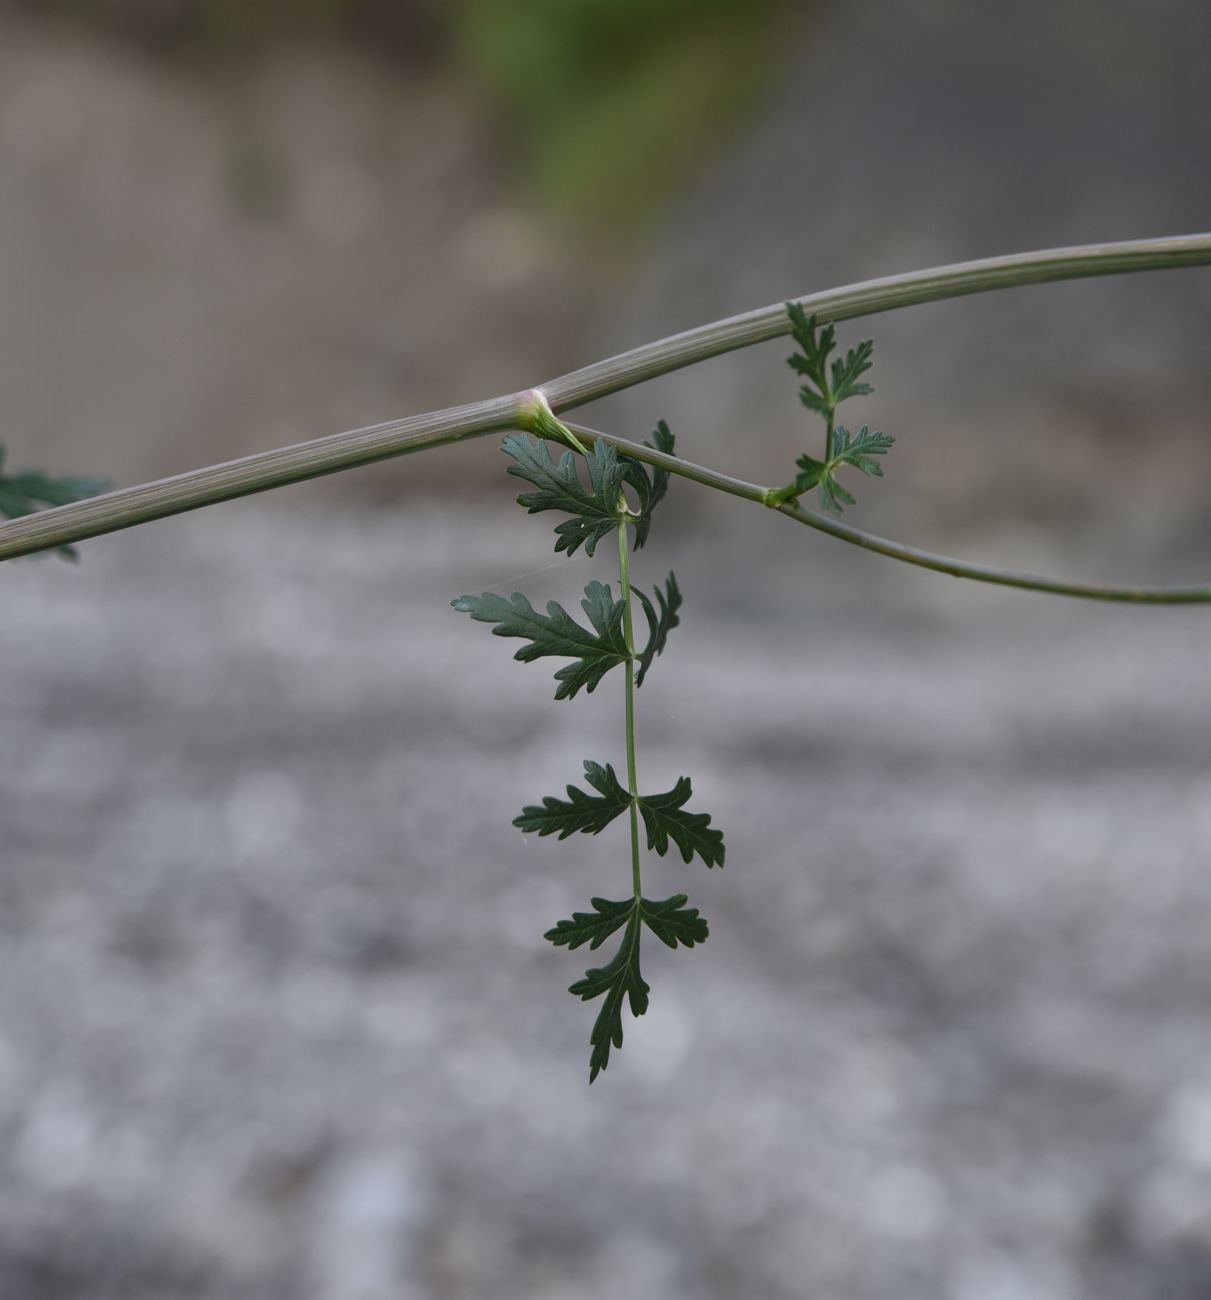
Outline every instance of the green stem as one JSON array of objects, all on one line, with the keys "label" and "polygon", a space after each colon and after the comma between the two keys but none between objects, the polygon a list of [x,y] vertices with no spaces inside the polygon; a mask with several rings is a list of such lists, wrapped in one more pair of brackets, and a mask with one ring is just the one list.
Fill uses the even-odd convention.
[{"label": "green stem", "polygon": [[[190,510],[358,466],[505,429],[526,427],[525,414],[532,406],[533,390],[381,424],[261,453],[0,523],[0,560],[93,537]],[[1021,285],[1211,263],[1211,233],[1085,246],[1004,256],[883,278],[797,298],[825,324],[922,303]],[[653,342],[550,381],[541,388],[552,411],[563,411],[666,373],[721,354],[785,335],[790,330],[784,301]]]},{"label": "green stem", "polygon": [[624,519],[618,525],[618,542],[620,585],[624,611],[624,634],[628,655],[625,665],[625,722],[628,788],[631,798],[629,811],[630,821],[633,891],[636,899],[641,897],[640,845],[638,819],[638,792],[635,745],[634,712],[634,664],[635,656],[627,533],[627,524]]},{"label": "green stem", "polygon": [[603,434],[576,423],[568,426],[582,441],[590,444],[599,437],[628,457],[668,470],[698,483],[775,510],[794,521],[871,552],[932,571],[991,584],[1097,601],[1159,605],[1211,604],[1211,584],[1183,587],[1162,587],[1080,583],[980,565],[925,551],[862,531],[832,517],[806,509],[786,498],[786,490],[756,485],[612,435]]},{"label": "green stem", "polygon": [[833,460],[835,436],[835,407],[830,407],[827,417],[827,422],[825,452],[825,465],[831,465]]}]

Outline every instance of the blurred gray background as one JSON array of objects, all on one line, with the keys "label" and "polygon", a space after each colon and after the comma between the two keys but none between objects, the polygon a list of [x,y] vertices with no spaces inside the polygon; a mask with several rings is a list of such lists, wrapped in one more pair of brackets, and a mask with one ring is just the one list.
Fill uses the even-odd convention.
[{"label": "blurred gray background", "polygon": [[[682,622],[640,696],[640,779],[662,789],[684,771],[728,838],[724,872],[653,858],[649,892],[687,892],[712,925],[704,948],[645,957],[653,1004],[598,1082],[586,1088],[590,1007],[563,992],[589,963],[540,939],[555,919],[628,885],[624,832],[554,844],[508,826],[520,807],[623,751],[619,684],[556,707],[550,673],[448,608],[452,596],[491,589],[572,603],[610,557],[554,562],[548,520],[524,516],[493,437],[83,543],[81,564],[8,563],[0,574],[0,1299],[5,1300],[409,1300],[413,1298],[852,1300],[1201,1300],[1211,1294],[1211,721],[1204,612],[1101,607],[975,586],[895,566],[679,482],[637,567],[648,584],[675,567],[687,599]],[[136,482],[246,452],[522,387],[667,332],[814,289],[964,258],[1060,244],[1206,230],[1211,204],[1211,18],[1201,0],[1117,4],[629,3],[139,0],[0,3],[0,432],[12,463]],[[1091,578],[1194,582],[1211,574],[1207,338],[1211,270],[1018,290],[847,323],[841,342],[876,337],[875,391],[852,415],[897,435],[885,482],[861,482],[859,524],[968,557]],[[817,440],[777,342],[599,402],[583,419],[637,438],[668,418],[686,455],[759,481],[778,482]]]}]

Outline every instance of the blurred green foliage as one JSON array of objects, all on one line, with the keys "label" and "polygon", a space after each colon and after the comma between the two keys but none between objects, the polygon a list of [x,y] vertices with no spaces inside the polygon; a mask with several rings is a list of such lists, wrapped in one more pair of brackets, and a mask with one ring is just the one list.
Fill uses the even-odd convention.
[{"label": "blurred green foliage", "polygon": [[685,179],[758,92],[768,64],[777,13],[789,0],[535,0],[205,0],[0,0],[0,5],[33,17],[78,20],[98,30],[186,60],[242,59],[261,56],[278,44],[337,39],[354,41],[390,63],[453,62],[506,108],[506,129],[521,156],[525,176],[539,198],[592,227],[624,227],[659,206]]},{"label": "blurred green foliage", "polygon": [[455,40],[466,62],[511,105],[521,124],[535,184],[541,196],[583,218],[612,225],[648,211],[682,182],[695,164],[759,89],[768,58],[773,21],[782,0],[547,0],[464,0],[455,7]]}]

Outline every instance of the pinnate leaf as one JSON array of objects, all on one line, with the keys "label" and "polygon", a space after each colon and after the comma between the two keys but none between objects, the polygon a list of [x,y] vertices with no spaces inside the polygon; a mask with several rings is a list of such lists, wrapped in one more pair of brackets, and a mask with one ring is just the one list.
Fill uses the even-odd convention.
[{"label": "pinnate leaf", "polygon": [[[660,467],[643,465],[636,461],[624,458],[624,462],[628,467],[627,482],[634,487],[639,498],[640,513],[634,524],[634,550],[642,549],[648,537],[653,512],[666,494],[670,475],[669,471]],[[669,455],[674,455],[675,438],[665,421],[660,420],[650,440],[645,440],[645,445]]]},{"label": "pinnate leaf", "polygon": [[659,587],[654,588],[655,601],[659,608],[658,613],[650,598],[641,589],[633,588],[634,593],[642,606],[649,625],[649,639],[646,647],[638,657],[638,670],[635,683],[637,688],[642,686],[648,670],[656,656],[662,653],[670,630],[679,625],[678,611],[682,603],[682,597],[674,574],[670,572],[663,592]]},{"label": "pinnate leaf", "polygon": [[625,926],[622,940],[613,958],[603,967],[589,969],[583,978],[570,986],[569,992],[585,1001],[605,996],[591,1032],[590,1083],[608,1066],[611,1047],[621,1047],[623,1040],[622,1011],[628,1000],[633,1017],[646,1013],[650,987],[643,978],[639,963],[642,929],[645,924],[667,947],[692,946],[708,938],[708,926],[696,908],[685,908],[685,894],[658,901],[634,897],[621,901],[592,898],[593,913],[574,913],[572,919],[560,921],[543,936],[556,945],[574,949],[586,943],[594,950],[607,938]]},{"label": "pinnate leaf", "polygon": [[629,658],[623,628],[623,602],[614,600],[609,585],[594,581],[587,585],[582,605],[592,625],[592,631],[579,624],[555,601],[548,602],[546,615],[537,612],[522,593],[514,593],[511,601],[491,592],[478,596],[464,595],[451,602],[453,607],[479,621],[494,623],[494,635],[527,638],[527,642],[513,657],[526,663],[547,656],[569,657],[575,661],[555,672],[558,684],[555,699],[573,698],[582,687],[591,693],[607,671]]},{"label": "pinnate leaf", "polygon": [[690,947],[705,941],[709,934],[706,920],[702,918],[696,908],[686,908],[687,896],[681,893],[661,901],[643,899],[640,904],[644,922],[661,941],[671,948],[675,948],[679,945]]},{"label": "pinnate leaf", "polygon": [[594,796],[570,784],[566,788],[568,797],[567,801],[551,796],[545,796],[541,805],[526,806],[512,824],[525,832],[536,832],[540,837],[556,833],[561,840],[576,832],[598,834],[631,804],[631,795],[619,782],[612,765],[603,766],[587,759],[584,764],[586,782],[599,793]]},{"label": "pinnate leaf", "polygon": [[684,806],[692,794],[691,781],[686,777],[680,777],[672,790],[656,795],[640,796],[637,802],[647,833],[648,848],[663,856],[667,853],[670,838],[677,846],[685,862],[689,864],[695,852],[708,867],[723,866],[725,853],[722,831],[710,827],[710,814],[685,812]]},{"label": "pinnate leaf", "polygon": [[552,461],[545,443],[522,434],[514,434],[503,439],[502,448],[515,462],[506,471],[535,485],[536,491],[521,493],[516,500],[531,513],[552,510],[564,511],[574,517],[556,526],[556,552],[565,551],[571,556],[583,543],[586,554],[592,556],[598,542],[616,528],[623,517],[620,507],[621,488],[627,473],[627,463],[621,462],[613,447],[598,438],[585,458],[590,481],[587,487],[578,473],[575,453],[566,450],[556,462]]},{"label": "pinnate leaf", "polygon": [[591,913],[575,912],[570,920],[561,920],[543,936],[557,946],[566,946],[570,949],[574,949],[588,942],[591,950],[597,948],[609,936],[628,922],[634,909],[634,898],[629,898],[620,902],[594,897],[590,905],[596,910]]},{"label": "pinnate leaf", "polygon": [[837,404],[851,397],[868,395],[874,391],[871,384],[859,381],[859,376],[872,369],[873,340],[867,339],[848,351],[844,360],[833,360],[831,368],[833,403]]},{"label": "pinnate leaf", "polygon": [[844,465],[849,465],[872,477],[883,477],[883,467],[872,457],[883,456],[895,441],[893,436],[879,432],[870,432],[865,425],[852,435],[844,426],[837,425],[834,434],[833,458],[826,463],[804,454],[796,460],[801,472],[794,479],[800,493],[818,487],[822,509],[839,516],[845,507],[856,504],[856,498],[835,479],[835,471]]},{"label": "pinnate leaf", "polygon": [[842,464],[852,465],[868,476],[883,477],[883,467],[871,457],[884,455],[896,443],[893,436],[880,432],[872,432],[864,425],[854,435],[842,426],[836,426],[834,441],[833,469]]}]

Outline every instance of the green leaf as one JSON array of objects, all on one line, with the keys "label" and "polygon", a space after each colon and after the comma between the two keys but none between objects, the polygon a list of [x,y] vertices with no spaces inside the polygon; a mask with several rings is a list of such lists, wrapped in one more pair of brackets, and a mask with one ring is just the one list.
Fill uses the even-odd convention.
[{"label": "green leaf", "polygon": [[[628,482],[635,486],[640,498],[640,516],[635,520],[634,547],[637,551],[643,547],[647,539],[653,512],[666,494],[670,475],[669,471],[660,467],[643,466],[638,462],[628,459],[627,464],[636,468],[643,487],[628,474]],[[675,439],[666,422],[661,419],[654,432],[652,441],[645,440],[645,445],[669,455],[674,455]]]},{"label": "green leaf", "polygon": [[674,574],[670,572],[666,581],[666,591],[662,592],[659,587],[654,588],[656,602],[659,606],[658,614],[652,602],[642,590],[633,587],[633,591],[643,607],[649,626],[649,643],[638,658],[638,672],[636,678],[636,687],[642,686],[648,670],[656,656],[663,652],[670,629],[679,625],[678,611],[682,603],[682,597]]},{"label": "green leaf", "polygon": [[661,794],[638,797],[637,804],[647,832],[648,847],[661,855],[667,854],[670,838],[676,844],[687,864],[696,852],[708,868],[723,865],[725,852],[722,831],[710,827],[710,814],[684,812],[684,805],[692,795],[691,783],[687,777],[680,777],[672,790]]},{"label": "green leaf", "polygon": [[621,1047],[623,1041],[622,1012],[624,1000],[629,999],[631,1014],[637,1018],[647,1011],[650,988],[641,975],[639,961],[642,919],[635,899],[628,901],[628,913],[622,941],[614,957],[604,967],[587,970],[584,978],[571,985],[568,991],[586,1001],[605,995],[605,1000],[597,1016],[591,1033],[590,1084],[594,1081],[600,1071],[608,1067],[611,1045]]},{"label": "green leaf", "polygon": [[796,484],[801,492],[805,492],[821,483],[830,471],[827,463],[813,458],[805,454],[797,459],[796,463],[801,469],[801,473],[796,476]]},{"label": "green leaf", "polygon": [[[107,490],[111,486],[107,481],[99,478],[76,476],[51,477],[38,470],[24,470],[12,475],[0,475],[0,515],[9,518],[16,518],[35,513],[44,508],[64,505],[96,495]],[[55,548],[55,553],[66,559],[74,560],[78,558],[76,549],[68,544]],[[0,442],[0,468],[4,462],[4,446]],[[34,554],[44,555],[50,552],[42,551]]]},{"label": "green leaf", "polygon": [[884,455],[895,443],[895,437],[881,432],[870,432],[865,425],[852,435],[841,425],[835,429],[833,468],[842,464],[852,465],[868,476],[883,477],[883,467],[870,457]]},{"label": "green leaf", "polygon": [[598,794],[593,796],[570,784],[566,787],[568,801],[545,795],[541,806],[528,805],[512,823],[524,832],[535,832],[541,837],[557,832],[560,841],[577,832],[597,834],[631,804],[630,794],[619,782],[611,764],[605,767],[586,759],[584,764],[586,781]]},{"label": "green leaf", "polygon": [[600,439],[595,442],[586,458],[590,481],[588,488],[580,479],[572,450],[564,452],[557,463],[552,461],[543,441],[532,441],[523,434],[513,434],[503,440],[502,449],[515,461],[506,472],[534,483],[538,491],[520,493],[516,500],[531,513],[554,509],[575,516],[556,527],[556,552],[565,551],[571,556],[582,543],[587,555],[592,555],[598,542],[616,528],[623,517],[619,497],[628,468],[612,447]]},{"label": "green leaf", "polygon": [[871,477],[883,477],[883,467],[872,457],[884,455],[895,442],[894,437],[880,432],[871,433],[864,425],[853,435],[843,426],[838,425],[834,432],[834,449],[832,459],[826,463],[804,454],[795,461],[801,471],[795,478],[796,488],[802,493],[818,486],[820,504],[824,510],[839,516],[845,507],[856,504],[856,498],[835,480],[835,471],[843,465],[850,465]]},{"label": "green leaf", "polygon": [[656,936],[669,947],[674,949],[679,945],[690,947],[705,941],[709,933],[707,923],[696,908],[685,908],[688,896],[680,894],[661,901],[642,899],[640,904],[643,920]]},{"label": "green leaf", "polygon": [[833,360],[831,368],[833,402],[837,404],[851,397],[868,395],[874,391],[869,383],[857,381],[860,375],[870,370],[872,366],[873,340],[867,339],[848,351],[844,360]]},{"label": "green leaf", "polygon": [[633,1017],[646,1013],[650,988],[642,976],[639,963],[642,929],[645,924],[667,947],[692,947],[708,938],[708,925],[695,908],[686,908],[687,897],[682,894],[658,901],[635,897],[620,901],[592,898],[593,913],[574,913],[571,919],[560,921],[543,936],[556,945],[574,949],[588,942],[591,951],[625,925],[622,941],[613,958],[605,966],[588,970],[583,978],[572,985],[568,991],[586,1001],[605,995],[591,1033],[590,1083],[608,1066],[611,1046],[620,1048],[623,1041],[622,1010],[628,999]]},{"label": "green leaf", "polygon": [[619,902],[593,897],[590,904],[596,910],[592,913],[575,912],[570,920],[562,920],[542,936],[557,946],[566,946],[570,949],[574,949],[588,942],[591,950],[599,947],[602,942],[629,920],[634,908],[635,899],[631,898]]},{"label": "green leaf", "polygon": [[609,669],[629,658],[623,627],[624,603],[614,600],[609,585],[594,581],[587,584],[582,605],[592,625],[592,632],[578,623],[555,601],[548,602],[546,616],[536,611],[524,595],[515,592],[511,601],[490,592],[478,597],[465,594],[451,602],[453,608],[483,622],[495,623],[494,635],[527,638],[527,642],[513,657],[526,663],[547,656],[569,657],[575,661],[554,673],[558,686],[555,699],[573,698],[582,687],[591,693]]},{"label": "green leaf", "polygon": [[860,380],[860,376],[870,370],[872,365],[873,340],[864,340],[847,352],[845,357],[834,359],[829,367],[828,359],[835,348],[835,330],[832,324],[818,331],[816,315],[807,317],[799,303],[787,302],[787,311],[792,327],[792,335],[802,351],[787,359],[791,368],[809,380],[800,390],[800,399],[806,407],[830,420],[839,404],[850,397],[866,395],[874,391],[870,384]]},{"label": "green leaf", "polygon": [[797,372],[807,377],[816,390],[814,395],[808,386],[801,390],[801,397],[806,405],[812,405],[809,396],[824,402],[827,414],[828,392],[827,359],[835,347],[835,327],[831,324],[818,332],[816,314],[808,317],[799,303],[788,302],[786,306],[792,329],[792,336],[803,352],[788,357],[788,364]]}]

